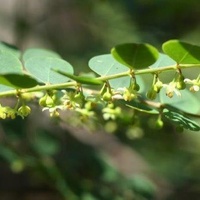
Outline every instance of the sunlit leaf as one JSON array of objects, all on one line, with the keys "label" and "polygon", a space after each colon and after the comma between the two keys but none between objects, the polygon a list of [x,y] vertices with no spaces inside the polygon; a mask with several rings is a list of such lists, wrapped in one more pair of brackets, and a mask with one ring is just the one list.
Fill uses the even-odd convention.
[{"label": "sunlit leaf", "polygon": [[176,62],[168,56],[164,54],[160,53],[159,56],[158,60],[152,65],[151,64],[150,68],[156,68],[169,66],[177,64],[176,63]]},{"label": "sunlit leaf", "polygon": [[53,72],[54,71],[73,80],[78,81],[76,82],[84,84],[97,85],[101,85],[103,82],[97,79],[85,76],[76,76],[72,74],[67,73],[59,70],[54,70],[53,68]]},{"label": "sunlit leaf", "polygon": [[197,123],[186,116],[180,113],[172,111],[166,110],[168,111],[164,111],[163,114],[166,118],[175,124],[185,129],[191,130],[192,131],[200,131],[200,127]]},{"label": "sunlit leaf", "polygon": [[58,73],[52,70],[52,69],[59,70],[72,74],[73,74],[73,67],[66,61],[65,60],[53,57],[40,57],[35,56],[27,60],[24,64],[24,65],[26,69],[30,74],[30,75],[34,77],[39,81],[47,84],[50,83],[50,84],[63,83],[69,81],[69,78]]},{"label": "sunlit leaf", "polygon": [[162,45],[162,48],[165,54],[166,54],[169,56],[179,64],[199,64],[200,62],[200,46],[198,46],[194,45],[179,41],[180,40],[170,40],[166,42]]},{"label": "sunlit leaf", "polygon": [[18,48],[14,46],[4,42],[0,42],[0,51],[3,52],[7,52],[12,54],[18,58],[20,58],[21,53],[19,49]]},{"label": "sunlit leaf", "polygon": [[35,79],[34,79],[27,75],[11,74],[7,74],[5,75],[0,75],[0,85],[4,85],[9,87],[17,89],[22,88],[28,88],[33,87],[39,84],[38,83]]},{"label": "sunlit leaf", "polygon": [[[90,69],[91,69],[98,74],[102,76],[105,76],[117,74],[121,73],[126,72],[128,71],[127,67],[121,64],[114,59],[111,54],[106,54],[104,55],[96,56],[91,59],[90,58],[89,65]],[[116,78],[116,79],[109,80],[109,82],[112,88],[116,89],[126,87],[128,87],[130,83],[130,78],[129,76],[125,76],[125,77]],[[141,87],[143,85],[143,81],[141,77],[140,76],[136,76],[137,82]],[[139,89],[142,90],[142,88]]]},{"label": "sunlit leaf", "polygon": [[23,74],[22,68],[23,70],[22,64],[18,58],[11,53],[9,52],[3,51],[2,53],[0,50],[0,74],[8,74],[10,73]]},{"label": "sunlit leaf", "polygon": [[49,50],[36,48],[29,48],[31,49],[27,49],[23,54],[22,58],[25,63],[28,59],[35,57],[48,57],[61,58],[61,56],[55,52]]},{"label": "sunlit leaf", "polygon": [[9,87],[4,85],[0,85],[0,92],[6,92],[14,89],[12,88],[14,87]]},{"label": "sunlit leaf", "polygon": [[172,106],[183,111],[187,113],[197,114],[200,110],[200,104],[198,99],[192,93],[187,90],[182,90],[181,92],[181,96],[177,96],[175,93],[174,96],[171,98],[169,98],[165,93],[165,89],[162,89],[160,93],[160,99],[161,103],[165,104],[174,105]]},{"label": "sunlit leaf", "polygon": [[148,67],[154,63],[158,58],[159,54],[156,48],[148,44],[144,44],[126,43],[128,44],[123,44],[115,46],[111,51],[112,54],[115,59],[122,64],[132,69],[140,69]]}]

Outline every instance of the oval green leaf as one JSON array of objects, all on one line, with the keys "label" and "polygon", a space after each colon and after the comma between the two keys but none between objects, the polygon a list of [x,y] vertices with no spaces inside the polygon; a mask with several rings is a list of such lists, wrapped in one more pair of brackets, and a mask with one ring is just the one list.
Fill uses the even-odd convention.
[{"label": "oval green leaf", "polygon": [[175,93],[174,96],[171,98],[169,98],[165,93],[165,89],[162,89],[160,92],[160,100],[162,104],[167,104],[172,106],[187,113],[196,114],[198,114],[200,110],[200,105],[199,101],[196,96],[195,96],[190,92],[187,90],[183,90],[179,92],[181,92],[181,96],[177,96]]},{"label": "oval green leaf", "polygon": [[55,52],[54,52],[50,50],[35,48],[29,48],[31,49],[27,49],[23,54],[22,58],[25,63],[28,59],[35,57],[50,57],[57,58],[61,58],[61,56]]},{"label": "oval green leaf", "polygon": [[[116,61],[111,54],[104,54],[106,55],[102,55],[96,56],[90,59],[89,64],[90,69],[102,76],[106,76],[118,74],[128,71],[126,66],[123,65]],[[112,88],[116,89],[125,87],[129,87],[130,81],[130,77],[128,76],[124,76],[126,77],[121,77],[114,79],[110,79],[109,82]],[[141,77],[139,76],[136,77],[137,81],[137,82],[140,86],[143,86],[143,81]],[[140,88],[142,91],[142,87]]]},{"label": "oval green leaf", "polygon": [[169,66],[174,65],[176,65],[176,62],[167,55],[160,53],[159,52],[159,57],[157,61],[152,65],[151,64],[150,68],[156,68]]},{"label": "oval green leaf", "polygon": [[13,87],[6,86],[4,85],[0,85],[0,92],[6,92],[14,89],[13,88]]},{"label": "oval green leaf", "polygon": [[18,58],[20,58],[21,52],[20,51],[16,46],[8,44],[9,43],[4,42],[0,42],[0,51],[3,52],[7,52],[12,54]]},{"label": "oval green leaf", "polygon": [[23,70],[22,64],[18,58],[11,53],[9,52],[3,51],[5,52],[0,51],[0,74],[8,74],[12,73],[19,74],[23,74],[22,68]]},{"label": "oval green leaf", "polygon": [[170,40],[166,42],[162,45],[163,52],[169,56],[179,64],[199,64],[200,62],[200,46],[198,46],[194,45],[179,41],[180,40]]},{"label": "oval green leaf", "polygon": [[73,67],[66,61],[65,60],[53,57],[43,57],[35,56],[25,61],[24,65],[26,69],[30,74],[32,76],[36,78],[36,80],[37,80],[46,84],[55,84],[64,83],[70,80],[69,78],[58,73],[52,70],[53,69],[63,71],[68,73],[73,74]]},{"label": "oval green leaf", "polygon": [[100,80],[93,78],[85,76],[76,76],[72,74],[67,73],[59,70],[54,70],[53,68],[53,72],[54,71],[73,80],[77,81],[79,83],[83,84],[96,85],[100,85],[104,83]]},{"label": "oval green leaf", "polygon": [[115,46],[111,51],[112,54],[115,59],[122,64],[132,69],[140,69],[148,67],[154,63],[158,58],[159,54],[156,48],[151,45],[147,44],[142,44],[130,43],[126,43],[128,44],[123,44]]},{"label": "oval green leaf", "polygon": [[200,131],[200,127],[197,123],[186,116],[180,113],[172,111],[166,110],[168,111],[164,111],[163,114],[165,117],[173,123],[185,129],[187,129],[193,131]]},{"label": "oval green leaf", "polygon": [[16,89],[25,88],[30,88],[35,86],[38,85],[38,82],[34,79],[31,77],[27,75],[11,74],[7,74],[5,75],[0,75],[0,84]]}]

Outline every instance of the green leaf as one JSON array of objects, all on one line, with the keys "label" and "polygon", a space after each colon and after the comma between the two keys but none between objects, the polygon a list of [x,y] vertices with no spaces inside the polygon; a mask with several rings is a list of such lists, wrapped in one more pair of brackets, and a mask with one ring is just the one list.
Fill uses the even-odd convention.
[{"label": "green leaf", "polygon": [[49,50],[36,48],[29,48],[31,49],[27,49],[23,54],[22,58],[25,63],[28,59],[35,57],[50,57],[57,58],[61,58],[61,56],[55,52]]},{"label": "green leaf", "polygon": [[96,56],[94,57],[89,60],[89,65],[90,69],[91,69],[98,74],[102,76],[111,75],[119,73],[126,72],[128,71],[127,67],[119,63],[113,58],[111,54],[104,54],[106,55],[102,55]]},{"label": "green leaf", "polygon": [[66,61],[65,60],[53,57],[44,57],[34,56],[36,57],[29,58],[24,64],[24,65],[26,69],[30,74],[30,75],[34,77],[39,81],[47,84],[49,83],[51,84],[64,83],[70,80],[69,79],[69,78],[65,76],[61,75],[54,71],[52,69],[64,71],[68,73],[73,74],[73,67]]},{"label": "green leaf", "polygon": [[100,80],[93,78],[85,76],[76,76],[72,74],[67,73],[59,70],[54,70],[54,69],[52,70],[60,74],[76,81],[79,83],[83,84],[96,85],[100,85],[104,83]]},{"label": "green leaf", "polygon": [[200,46],[198,46],[194,45],[179,41],[180,40],[170,40],[166,42],[165,42],[162,46],[163,51],[174,60],[179,64],[199,64],[200,62]]},{"label": "green leaf", "polygon": [[187,113],[195,114],[199,113],[200,109],[200,104],[198,99],[192,93],[187,90],[183,90],[179,92],[181,92],[181,96],[177,96],[175,93],[174,96],[171,98],[170,99],[167,95],[166,97],[165,91],[163,88],[160,92],[160,100],[162,104],[168,104],[174,107]]},{"label": "green leaf", "polygon": [[[111,54],[106,54],[104,55],[96,56],[90,59],[89,64],[90,69],[102,76],[114,75],[117,74],[121,73],[126,72],[128,71],[126,67],[118,62],[113,58]],[[125,87],[129,87],[130,81],[130,77],[128,76],[124,77],[122,77],[110,80],[109,81],[110,84],[112,88],[116,89]],[[137,83],[141,86],[143,85],[143,81],[141,77],[137,75],[136,80],[137,78]],[[140,89],[142,89],[141,87]]]},{"label": "green leaf", "polygon": [[200,127],[197,123],[186,116],[180,113],[172,111],[167,110],[163,112],[163,115],[169,120],[175,124],[185,129],[187,129],[193,131],[200,131]]},{"label": "green leaf", "polygon": [[3,52],[7,52],[12,54],[18,58],[20,58],[21,53],[20,50],[16,47],[5,42],[0,42],[0,51]]},{"label": "green leaf", "polygon": [[14,87],[9,87],[4,85],[0,85],[0,92],[6,92],[14,89],[12,88]]},{"label": "green leaf", "polygon": [[159,54],[156,48],[148,44],[142,44],[130,43],[126,43],[128,44],[123,44],[115,46],[111,51],[112,54],[115,59],[122,64],[132,69],[140,69],[148,67],[155,62],[158,58]]},{"label": "green leaf", "polygon": [[156,68],[169,66],[177,64],[176,63],[176,62],[168,56],[164,54],[160,53],[159,52],[159,57],[157,61],[152,65],[151,64],[150,68]]},{"label": "green leaf", "polygon": [[[120,73],[127,72],[127,67],[119,63],[113,58],[111,54],[106,54],[104,55],[96,56],[90,59],[89,64],[90,69],[91,69],[98,74],[102,76],[105,76],[112,75]],[[109,79],[110,86],[116,89],[120,87],[128,87],[130,82],[130,78],[128,76],[126,77],[121,77],[116,79],[110,80]]]},{"label": "green leaf", "polygon": [[5,75],[0,75],[0,84],[13,88],[17,89],[24,88],[30,88],[35,86],[38,85],[38,82],[34,79],[27,75],[11,74],[7,74]]},{"label": "green leaf", "polygon": [[7,74],[12,73],[19,74],[23,74],[22,68],[23,70],[22,64],[18,58],[11,53],[9,52],[5,52],[7,51],[1,52],[0,50],[0,74]]}]

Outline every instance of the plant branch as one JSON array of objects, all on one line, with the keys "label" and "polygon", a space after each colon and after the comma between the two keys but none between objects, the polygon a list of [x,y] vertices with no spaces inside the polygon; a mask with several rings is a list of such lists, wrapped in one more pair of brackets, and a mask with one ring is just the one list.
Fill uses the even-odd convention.
[{"label": "plant branch", "polygon": [[[61,89],[65,89],[65,88],[77,86],[77,82],[76,81],[72,81],[70,82],[57,84],[47,85],[40,85],[35,87],[24,89],[16,89],[3,92],[0,92],[0,97],[12,96],[16,96],[18,92],[23,93],[28,93],[46,90]],[[113,79],[116,79],[121,77],[130,76],[130,73],[132,73],[136,75],[148,74],[153,73],[159,73],[172,70],[176,70],[177,69],[177,65],[170,65],[172,66],[168,66],[156,68],[149,68],[132,71],[128,70],[128,71],[116,74],[98,77],[96,78],[97,80],[106,81]],[[196,67],[200,67],[200,64],[183,64],[179,65],[180,70],[181,69],[192,68]]]}]

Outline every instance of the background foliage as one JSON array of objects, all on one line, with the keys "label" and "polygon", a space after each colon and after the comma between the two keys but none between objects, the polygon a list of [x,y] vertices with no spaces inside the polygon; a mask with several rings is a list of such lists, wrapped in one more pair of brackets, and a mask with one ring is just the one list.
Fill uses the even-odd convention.
[{"label": "background foliage", "polygon": [[[63,113],[62,122],[51,120],[38,110],[36,105],[32,105],[36,107],[34,113],[28,118],[24,120],[20,119],[1,121],[0,132],[1,177],[0,184],[1,197],[13,199],[31,199],[35,198],[48,199],[81,199],[85,200],[96,199],[177,199],[198,199],[200,192],[200,178],[198,174],[200,165],[199,155],[200,145],[199,132],[193,132],[187,131],[181,132],[170,124],[166,124],[163,130],[155,130],[153,119],[145,115],[140,116],[143,120],[138,121],[137,116],[131,122],[125,119],[117,121],[119,128],[111,121],[104,124],[99,124],[99,129],[95,134],[91,134],[85,126],[87,126],[78,121],[76,115],[71,120]],[[22,49],[43,47],[53,49],[75,66],[76,74],[87,71],[88,60],[94,56],[108,53],[111,47],[124,42],[147,42],[153,44],[159,48],[164,41],[173,38],[177,38],[199,45],[199,3],[195,1],[189,1],[182,0],[180,6],[172,0],[167,1],[121,0],[116,2],[95,0],[95,1],[88,0],[82,1],[75,0],[39,1],[16,0],[2,1],[0,12],[1,40],[15,45]],[[12,99],[0,99],[4,103],[13,104]],[[187,76],[193,77],[198,71],[193,74],[188,69]],[[172,74],[168,73],[163,79],[170,80]],[[147,75],[146,80],[149,84],[151,80]]]}]

